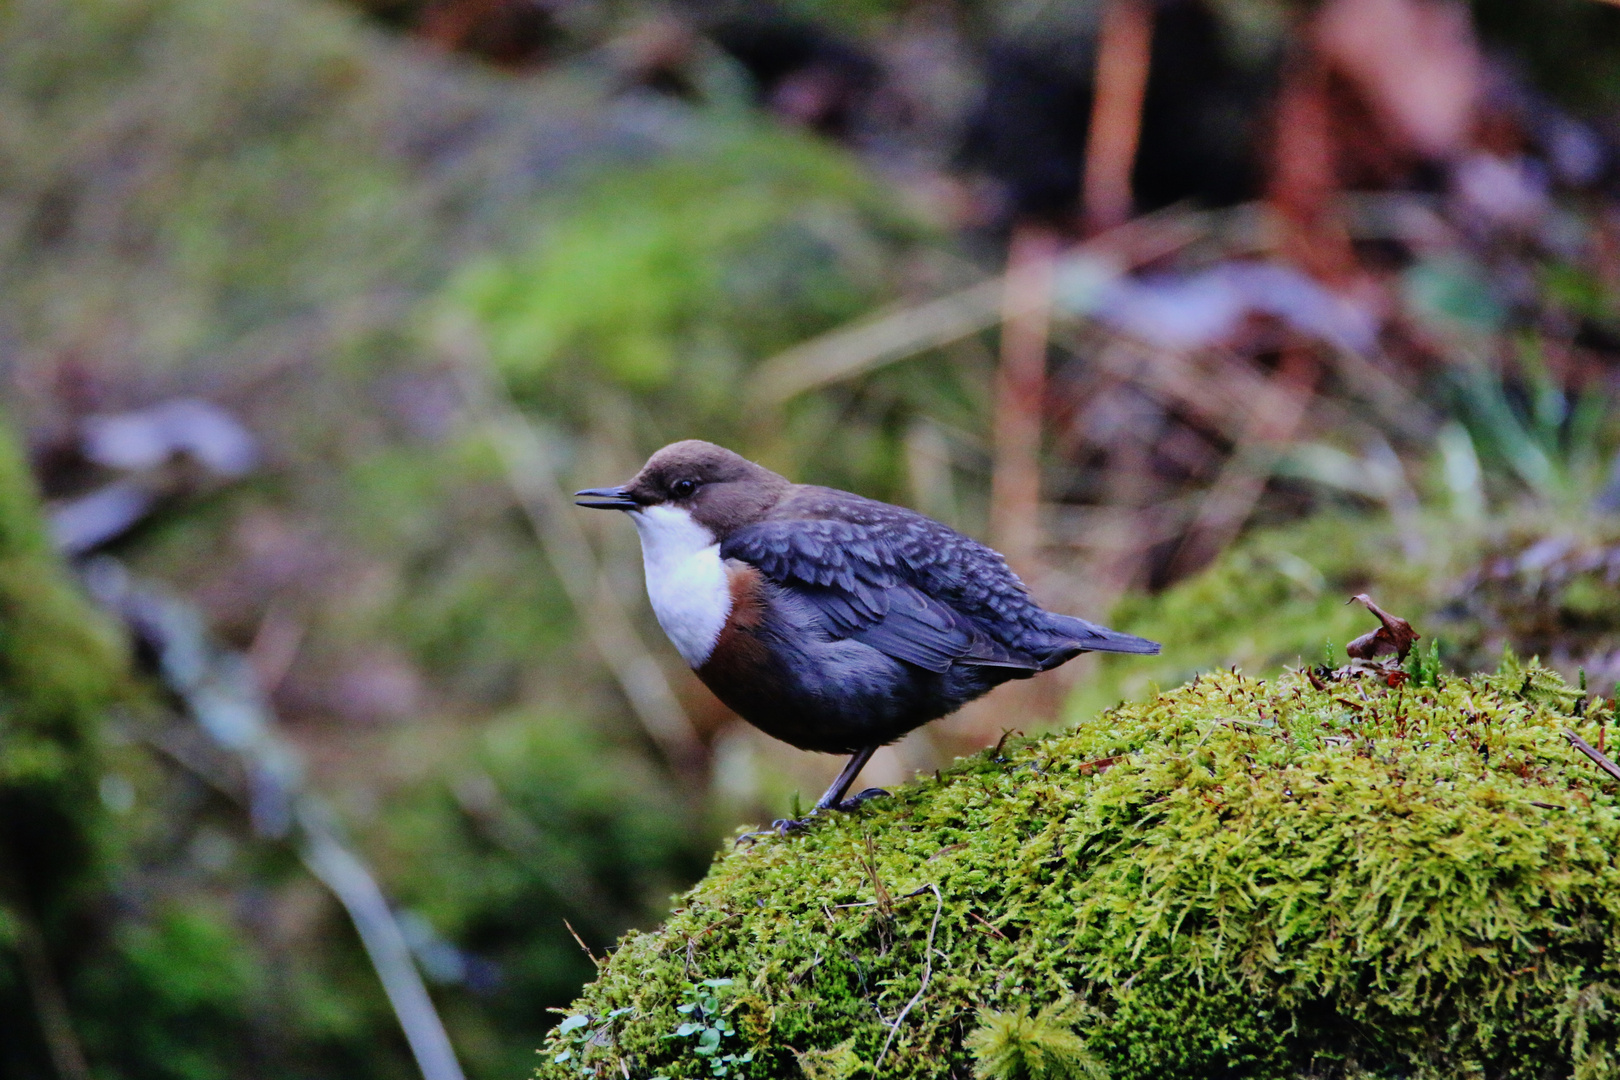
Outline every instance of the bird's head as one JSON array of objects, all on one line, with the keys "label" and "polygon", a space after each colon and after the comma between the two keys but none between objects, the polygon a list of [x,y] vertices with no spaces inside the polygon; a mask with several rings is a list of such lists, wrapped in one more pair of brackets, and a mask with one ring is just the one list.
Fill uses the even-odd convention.
[{"label": "bird's head", "polygon": [[792,485],[785,478],[720,446],[699,440],[687,440],[671,444],[656,452],[629,482],[618,487],[579,490],[576,494],[577,506],[628,511],[639,519],[654,511],[658,517],[680,515],[703,526],[717,540],[762,518]]}]

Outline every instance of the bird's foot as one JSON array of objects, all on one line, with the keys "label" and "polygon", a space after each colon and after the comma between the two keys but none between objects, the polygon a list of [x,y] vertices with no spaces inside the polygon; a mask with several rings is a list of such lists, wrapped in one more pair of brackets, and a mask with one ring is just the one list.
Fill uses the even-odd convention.
[{"label": "bird's foot", "polygon": [[751,844],[760,838],[773,835],[784,838],[793,833],[805,831],[810,827],[817,815],[826,810],[845,812],[853,811],[871,799],[888,796],[890,792],[876,787],[866,789],[847,799],[824,806],[818,806],[801,818],[784,818],[773,821],[769,829],[745,833],[737,838],[736,844],[740,845],[745,841]]},{"label": "bird's foot", "polygon": [[840,802],[833,804],[830,808],[845,812],[852,811],[871,799],[887,796],[891,793],[884,789],[874,787],[865,789],[853,796]]},{"label": "bird's foot", "polygon": [[795,819],[785,818],[774,820],[769,829],[740,834],[735,843],[740,846],[745,841],[751,844],[761,837],[776,836],[784,838],[792,833],[806,831],[821,808],[816,808],[802,818]]}]

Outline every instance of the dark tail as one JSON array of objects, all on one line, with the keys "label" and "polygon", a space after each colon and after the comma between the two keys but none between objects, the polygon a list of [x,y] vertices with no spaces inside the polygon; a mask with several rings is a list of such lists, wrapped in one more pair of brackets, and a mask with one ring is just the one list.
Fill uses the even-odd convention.
[{"label": "dark tail", "polygon": [[1158,654],[1162,648],[1159,643],[1140,637],[1117,631],[1073,617],[1048,613],[1048,630],[1059,640],[1052,652],[1043,658],[1042,669],[1048,670],[1061,664],[1082,652],[1094,651],[1144,655]]}]

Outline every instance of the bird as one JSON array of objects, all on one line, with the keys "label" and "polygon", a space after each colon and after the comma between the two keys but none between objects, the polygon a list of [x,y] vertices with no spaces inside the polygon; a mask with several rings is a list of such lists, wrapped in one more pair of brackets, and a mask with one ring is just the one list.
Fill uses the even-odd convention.
[{"label": "bird", "polygon": [[647,593],[658,622],[683,660],[723,703],[762,732],[800,749],[851,756],[807,818],[775,821],[781,834],[805,826],[810,816],[829,810],[849,810],[884,791],[871,788],[848,800],[845,793],[877,749],[1008,682],[1050,670],[1087,651],[1156,655],[1160,644],[1040,607],[1000,553],[918,512],[839,490],[794,482],[726,448],[702,440],[683,440],[658,449],[625,485],[577,491],[577,506],[626,512],[639,533]]}]

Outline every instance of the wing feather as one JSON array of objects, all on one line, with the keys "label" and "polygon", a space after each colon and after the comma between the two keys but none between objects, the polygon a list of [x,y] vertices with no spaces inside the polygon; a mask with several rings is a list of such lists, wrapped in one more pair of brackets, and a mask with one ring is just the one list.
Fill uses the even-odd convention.
[{"label": "wing feather", "polygon": [[[814,604],[833,636],[860,641],[893,657],[931,671],[943,672],[956,664],[1001,667],[1024,671],[1039,670],[1038,660],[995,639],[970,613],[932,593],[918,573],[938,553],[913,537],[897,551],[887,524],[860,524],[845,520],[795,520],[761,522],[732,534],[721,545],[721,557],[739,559],[758,568],[769,579]],[[947,535],[972,543],[942,526],[918,517]],[[1003,570],[1006,565],[988,549],[980,549],[992,555]]]}]

